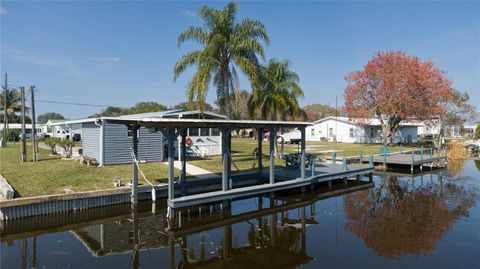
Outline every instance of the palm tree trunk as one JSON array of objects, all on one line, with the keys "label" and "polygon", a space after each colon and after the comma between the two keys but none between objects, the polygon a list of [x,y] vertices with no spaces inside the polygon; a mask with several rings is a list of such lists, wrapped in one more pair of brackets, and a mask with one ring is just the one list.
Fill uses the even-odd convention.
[{"label": "palm tree trunk", "polygon": [[230,104],[229,85],[228,80],[228,65],[227,68],[223,71],[224,89],[224,103],[227,119],[228,120],[232,119],[232,114]]}]

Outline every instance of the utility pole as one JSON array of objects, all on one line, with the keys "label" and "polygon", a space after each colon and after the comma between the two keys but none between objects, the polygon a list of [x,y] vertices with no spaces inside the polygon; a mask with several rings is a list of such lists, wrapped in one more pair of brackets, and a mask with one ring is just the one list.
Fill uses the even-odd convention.
[{"label": "utility pole", "polygon": [[26,148],[26,139],[25,112],[25,91],[24,87],[20,87],[21,95],[21,105],[22,125],[22,150],[21,154],[22,158],[22,162],[26,162],[27,161]]},{"label": "utility pole", "polygon": [[7,103],[8,89],[8,85],[7,81],[8,79],[8,75],[9,74],[5,73],[4,96],[4,120],[3,133],[1,147],[6,147],[7,145],[7,128],[8,124],[7,109]]},{"label": "utility pole", "polygon": [[35,86],[30,86],[31,102],[31,111],[32,131],[32,161],[35,162],[37,161],[36,140],[36,129],[35,120],[36,122],[35,115],[35,103],[34,98]]}]

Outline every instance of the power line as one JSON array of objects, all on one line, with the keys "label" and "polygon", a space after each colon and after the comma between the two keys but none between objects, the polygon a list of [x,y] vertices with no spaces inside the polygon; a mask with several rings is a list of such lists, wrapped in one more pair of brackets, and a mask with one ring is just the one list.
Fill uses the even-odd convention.
[{"label": "power line", "polygon": [[89,104],[81,103],[66,102],[56,101],[40,100],[36,100],[36,102],[48,103],[57,104],[74,105],[80,106],[97,107],[101,107],[105,108],[110,106],[107,105]]}]

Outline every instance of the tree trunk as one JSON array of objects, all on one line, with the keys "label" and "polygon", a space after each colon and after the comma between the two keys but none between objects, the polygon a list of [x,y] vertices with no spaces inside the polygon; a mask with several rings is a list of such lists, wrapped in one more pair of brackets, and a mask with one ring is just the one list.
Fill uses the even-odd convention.
[{"label": "tree trunk", "polygon": [[223,74],[224,84],[224,105],[226,112],[227,120],[233,119],[232,118],[232,112],[230,104],[229,86],[228,79],[228,66],[227,64],[227,69],[223,71],[224,75]]},{"label": "tree trunk", "polygon": [[398,128],[401,119],[398,118],[394,116],[381,116],[380,119],[382,124],[383,144],[385,146],[393,146],[394,142],[395,134]]}]

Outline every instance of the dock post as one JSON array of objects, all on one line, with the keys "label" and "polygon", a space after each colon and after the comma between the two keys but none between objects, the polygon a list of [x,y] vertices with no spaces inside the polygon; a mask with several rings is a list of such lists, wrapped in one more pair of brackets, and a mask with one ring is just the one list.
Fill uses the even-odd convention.
[{"label": "dock post", "polygon": [[360,176],[361,178],[360,174],[357,174],[356,177],[356,181],[359,182],[360,180]]},{"label": "dock post", "polygon": [[343,170],[346,171],[348,170],[347,162],[345,157],[344,156],[342,162],[343,166]]},{"label": "dock post", "polygon": [[311,177],[315,176],[315,162],[311,157],[310,159],[310,175]]},{"label": "dock post", "polygon": [[168,128],[168,134],[167,138],[168,148],[168,199],[172,201],[175,197],[174,180],[174,153],[175,155],[174,141],[176,138],[175,129],[173,128]]},{"label": "dock post", "polygon": [[335,150],[332,154],[332,164],[336,164],[336,152]]},{"label": "dock post", "polygon": [[387,166],[386,168],[386,151],[384,151],[383,154],[383,170],[386,170]]},{"label": "dock post", "polygon": [[139,130],[139,126],[137,125],[133,125],[132,128],[132,149],[134,156],[135,160],[132,160],[132,178],[131,182],[132,186],[131,195],[131,202],[132,204],[136,204],[138,200],[137,197],[138,176],[138,168],[137,164],[138,158],[138,138],[137,131]]},{"label": "dock post", "polygon": [[305,140],[306,142],[305,133],[305,129],[303,126],[301,129],[300,127],[301,135],[301,179],[304,179],[305,177]]},{"label": "dock post", "polygon": [[373,167],[374,166],[373,159],[373,155],[371,154],[369,154],[369,167]]},{"label": "dock post", "polygon": [[400,144],[400,154],[403,154],[403,146],[404,145]]},{"label": "dock post", "polygon": [[258,175],[260,181],[262,176],[263,170],[263,161],[262,163],[263,155],[262,151],[263,133],[263,128],[258,128],[257,131],[257,148],[258,146],[257,153],[258,171]]},{"label": "dock post", "polygon": [[440,158],[441,148],[439,145],[437,148],[437,167],[440,167]]},{"label": "dock post", "polygon": [[433,168],[433,161],[434,163],[433,156],[433,148],[430,148],[430,157],[431,163],[430,168]]},{"label": "dock post", "polygon": [[373,174],[371,171],[368,175],[369,178],[369,182],[372,183],[373,181]]},{"label": "dock post", "polygon": [[230,150],[228,141],[230,129],[228,128],[221,128],[222,142],[222,190],[226,192],[229,188],[230,170],[229,168],[230,164],[230,159],[229,154]]},{"label": "dock post", "polygon": [[414,166],[414,156],[415,158],[414,150],[412,150],[411,157],[411,171],[413,174]]},{"label": "dock post", "polygon": [[363,160],[363,150],[361,147],[360,152],[360,164],[362,164]]},{"label": "dock post", "polygon": [[421,157],[420,170],[423,171],[423,167],[424,155],[423,157],[424,153],[424,148],[422,144],[421,149]]},{"label": "dock post", "polygon": [[186,193],[186,144],[187,128],[182,128],[181,131],[181,152],[180,157],[181,155],[182,168],[180,182],[181,189],[182,195],[185,195]]},{"label": "dock post", "polygon": [[274,153],[275,148],[276,138],[276,132],[275,128],[271,128],[269,129],[270,133],[269,141],[270,143],[270,158],[269,177],[269,182],[270,184],[274,184],[275,182],[275,151]]}]

